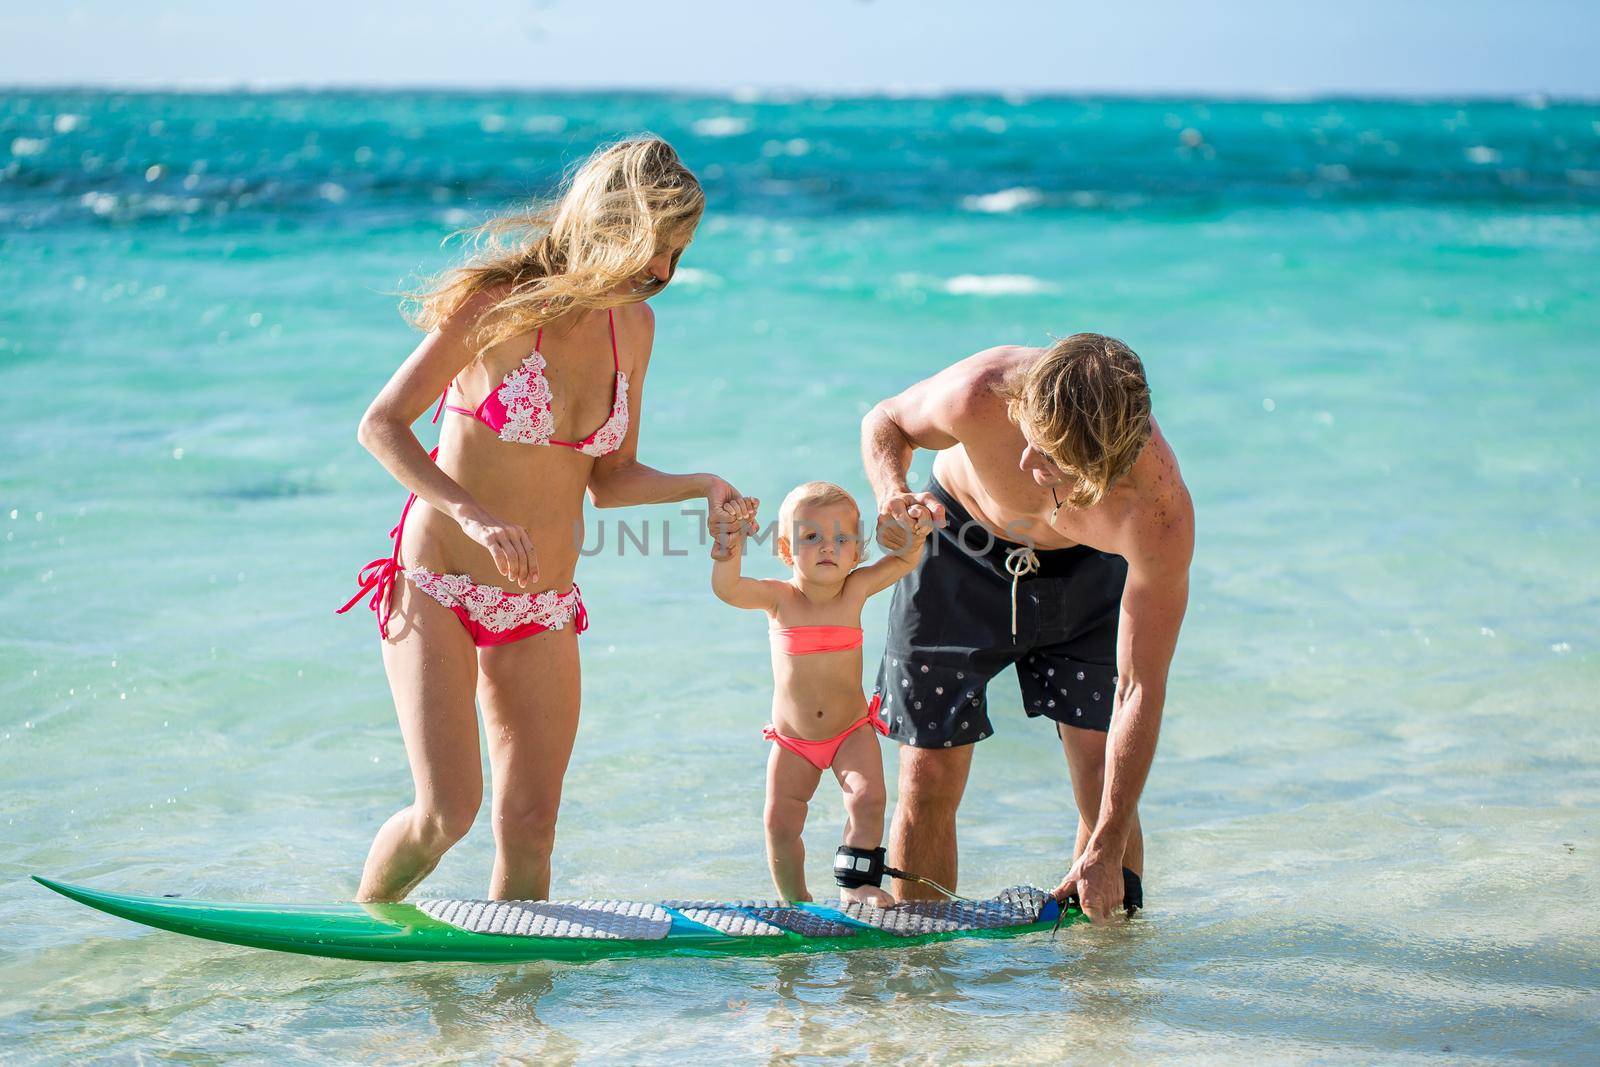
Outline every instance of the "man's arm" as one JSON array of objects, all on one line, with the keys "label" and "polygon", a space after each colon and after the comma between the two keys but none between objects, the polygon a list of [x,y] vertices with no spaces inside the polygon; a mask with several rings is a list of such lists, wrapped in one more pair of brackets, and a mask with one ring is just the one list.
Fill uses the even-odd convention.
[{"label": "man's arm", "polygon": [[944,507],[929,493],[913,493],[905,480],[915,449],[943,450],[959,444],[961,420],[973,409],[976,391],[986,387],[983,370],[992,355],[987,352],[963,360],[877,404],[862,421],[862,448],[864,468],[879,506],[878,540],[887,551],[898,552],[906,546],[913,523],[906,510],[917,503],[927,508],[937,526],[945,525]]},{"label": "man's arm", "polygon": [[1190,563],[1193,550],[1193,515],[1186,491],[1180,503],[1158,515],[1139,547],[1132,552],[1119,615],[1116,706],[1107,742],[1106,772],[1098,819],[1086,846],[1056,891],[1058,899],[1076,891],[1086,915],[1097,921],[1109,917],[1123,900],[1122,856],[1156,748],[1165,700],[1168,673],[1187,605]]},{"label": "man's arm", "polygon": [[915,449],[944,450],[960,442],[949,422],[952,383],[946,380],[948,370],[913,385],[901,393],[880,402],[864,417],[862,425],[862,450],[865,470],[876,497],[881,500],[899,494],[909,493],[906,476]]}]

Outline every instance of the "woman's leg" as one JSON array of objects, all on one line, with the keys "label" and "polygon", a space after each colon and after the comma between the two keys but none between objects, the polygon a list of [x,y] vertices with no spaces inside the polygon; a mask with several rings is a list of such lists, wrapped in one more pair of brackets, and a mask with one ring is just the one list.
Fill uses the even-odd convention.
[{"label": "woman's leg", "polygon": [[461,623],[452,612],[402,580],[394,587],[395,609],[383,647],[383,656],[414,782],[415,800],[390,818],[378,832],[367,858],[357,899],[361,901],[391,901],[403,899],[433,870],[444,853],[470,829],[482,800],[482,775],[474,697],[476,650]]},{"label": "woman's leg", "polygon": [[544,899],[549,893],[550,863],[563,782],[578,725],[580,696],[580,669],[577,633],[571,626],[479,650],[479,694],[488,738],[496,856],[488,893],[492,899]]},{"label": "woman's leg", "polygon": [[811,901],[805,879],[803,833],[809,802],[821,778],[821,771],[808,761],[774,743],[769,756],[764,821],[769,868],[775,889],[784,901]]},{"label": "woman's leg", "polygon": [[[846,818],[842,843],[851,847],[869,850],[876,849],[882,842],[886,801],[886,790],[877,733],[868,725],[853,731],[842,743],[831,767],[842,790]],[[841,899],[869,903],[882,907],[892,906],[894,898],[880,887],[863,886],[852,889],[841,889]]]}]

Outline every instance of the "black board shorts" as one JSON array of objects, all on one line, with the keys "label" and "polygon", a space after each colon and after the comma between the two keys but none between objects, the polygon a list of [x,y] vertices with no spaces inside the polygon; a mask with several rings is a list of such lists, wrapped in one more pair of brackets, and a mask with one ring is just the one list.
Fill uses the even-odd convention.
[{"label": "black board shorts", "polygon": [[996,538],[933,480],[928,489],[946,507],[947,525],[930,536],[918,566],[894,587],[886,646],[875,684],[890,737],[905,745],[926,748],[966,746],[993,734],[987,704],[986,684],[1005,668],[1016,665],[1026,715],[1098,732],[1109,730],[1116,687],[1116,630],[1128,565],[1122,557],[1083,546],[1036,552],[1038,570],[1017,580],[1013,634],[1012,576],[1005,563],[1022,545]]}]

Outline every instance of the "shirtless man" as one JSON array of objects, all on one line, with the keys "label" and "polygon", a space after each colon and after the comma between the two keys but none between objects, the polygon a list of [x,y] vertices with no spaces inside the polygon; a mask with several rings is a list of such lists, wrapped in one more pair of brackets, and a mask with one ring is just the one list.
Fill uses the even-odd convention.
[{"label": "shirtless man", "polygon": [[[957,874],[956,818],[976,743],[992,734],[984,687],[1000,671],[1015,664],[1027,716],[1053,719],[1065,753],[1079,816],[1073,861],[1054,896],[1075,896],[1094,922],[1142,905],[1143,844],[1136,807],[1157,745],[1168,672],[1186,607],[1193,542],[1193,507],[1173,452],[1154,420],[1142,362],[1124,343],[1098,334],[1075,334],[1046,349],[1005,346],[978,352],[878,404],[863,420],[863,460],[879,506],[878,540],[890,552],[907,543],[912,505],[928,507],[940,527],[916,569],[896,586],[877,684],[891,736],[900,743],[899,793],[890,840],[890,857],[899,868],[954,888]],[[925,492],[910,489],[906,472],[917,447],[939,451]],[[904,880],[894,887],[902,900],[929,894]]]}]

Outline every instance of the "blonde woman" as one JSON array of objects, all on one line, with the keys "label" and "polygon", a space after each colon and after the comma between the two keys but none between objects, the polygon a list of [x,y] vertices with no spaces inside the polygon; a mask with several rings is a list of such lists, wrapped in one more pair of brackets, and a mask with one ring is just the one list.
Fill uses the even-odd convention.
[{"label": "blonde woman", "polygon": [[[580,547],[584,493],[600,508],[705,498],[712,510],[739,495],[728,483],[710,474],[671,475],[652,469],[635,458],[655,320],[645,301],[666,286],[703,213],[704,197],[699,184],[666,142],[645,137],[599,150],[575,173],[558,201],[485,226],[486,250],[422,295],[415,323],[429,333],[374,399],[360,423],[358,439],[412,494],[393,533],[393,553],[363,569],[361,591],[341,612],[365,597],[378,616],[384,662],[414,779],[415,799],[380,828],[365,864],[358,900],[389,901],[406,897],[473,824],[483,796],[475,699],[481,706],[489,742],[496,855],[488,895],[501,899],[539,899],[547,896],[557,811],[579,715],[579,641],[588,621],[574,576]],[[420,443],[411,426],[436,401],[446,417],[433,455]]]}]

